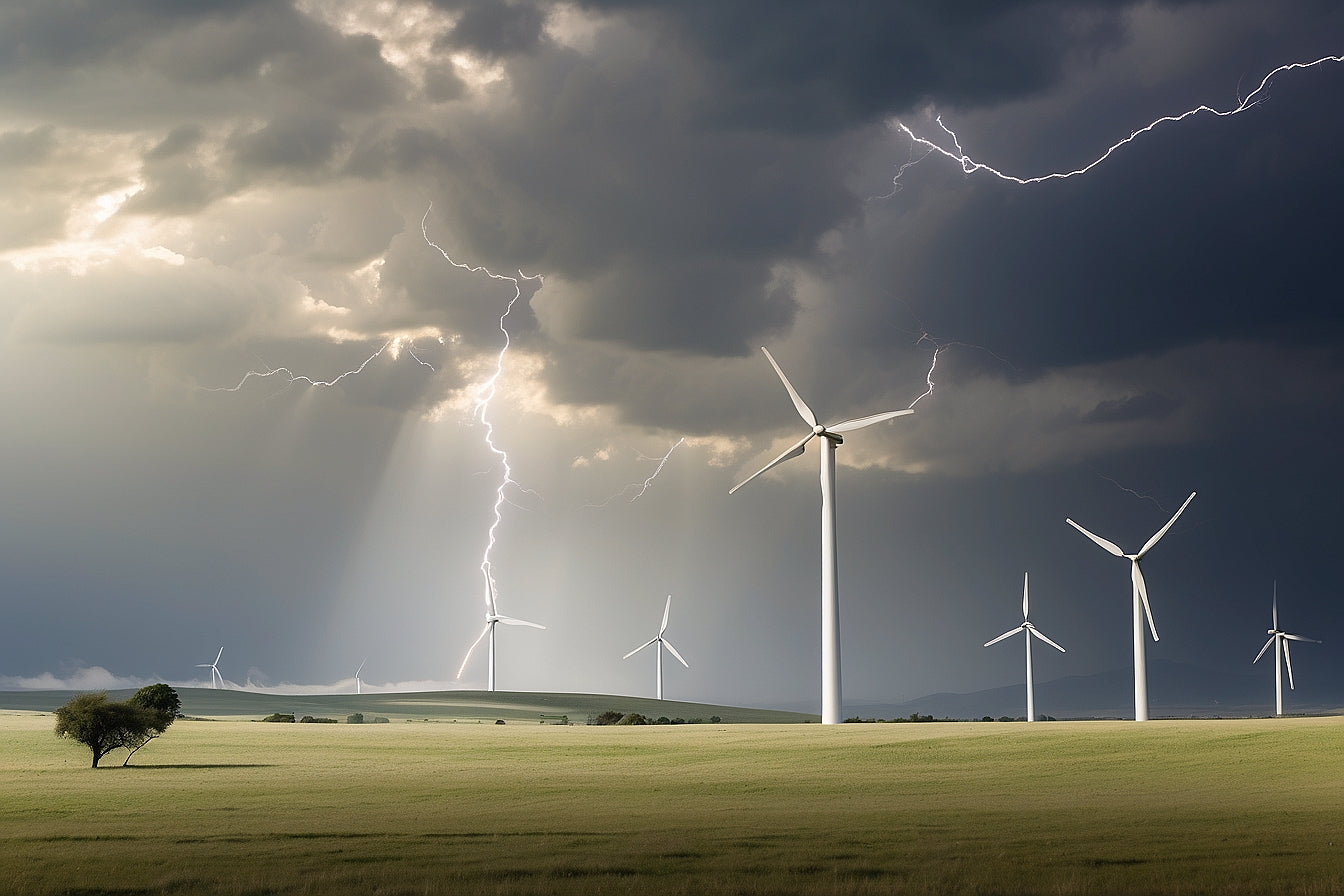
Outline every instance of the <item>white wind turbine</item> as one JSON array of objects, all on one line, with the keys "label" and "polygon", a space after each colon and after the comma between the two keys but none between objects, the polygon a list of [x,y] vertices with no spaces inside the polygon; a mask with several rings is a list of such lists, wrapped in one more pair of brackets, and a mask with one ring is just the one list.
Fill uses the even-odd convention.
[{"label": "white wind turbine", "polygon": [[211,671],[212,686],[217,689],[221,686],[224,680],[217,667],[219,660],[222,656],[222,645],[216,659],[213,663],[207,664],[197,664],[196,668],[209,668]]},{"label": "white wind turbine", "polygon": [[1148,599],[1146,584],[1140,568],[1140,561],[1158,542],[1167,532],[1195,496],[1193,491],[1171,519],[1135,554],[1126,554],[1118,546],[1088,531],[1071,519],[1065,521],[1111,554],[1131,561],[1133,614],[1135,721],[1148,721],[1148,706],[1145,650],[1146,644],[1143,622],[1145,615],[1154,641],[1158,639]]},{"label": "white wind turbine", "polygon": [[656,670],[657,674],[656,683],[657,700],[663,700],[662,648],[666,648],[672,655],[686,667],[690,668],[688,664],[671,643],[663,637],[668,625],[670,609],[671,594],[667,599],[664,616],[657,636],[653,638],[626,654],[622,659],[627,659],[645,648],[656,644]]},{"label": "white wind turbine", "polygon": [[366,657],[361,663],[357,670],[355,677],[357,690],[357,694],[362,694],[362,683],[360,677],[362,670],[367,661]]},{"label": "white wind turbine", "polygon": [[730,494],[777,465],[802,454],[808,441],[819,437],[823,442],[820,452],[821,516],[822,690],[822,724],[839,724],[842,720],[838,577],[838,557],[836,539],[835,470],[835,448],[844,441],[841,434],[912,413],[912,408],[886,412],[853,419],[828,427],[819,423],[814,413],[801,398],[765,347],[763,352],[783,383],[799,414],[811,429],[809,433],[764,467],[730,490]]},{"label": "white wind turbine", "polygon": [[1044,635],[1029,621],[1028,614],[1029,599],[1028,594],[1028,575],[1024,572],[1024,584],[1022,608],[1024,619],[1022,624],[987,642],[983,646],[988,647],[1013,635],[1020,631],[1025,633],[1024,638],[1026,645],[1026,689],[1027,721],[1032,722],[1036,720],[1034,703],[1033,670],[1031,648],[1031,640],[1033,636],[1062,652],[1066,650]]},{"label": "white wind turbine", "polygon": [[[1265,653],[1271,643],[1275,645],[1275,677],[1276,699],[1276,715],[1281,716],[1283,712],[1282,677],[1282,667],[1287,666],[1290,689],[1294,689],[1288,641],[1292,640],[1316,643],[1322,643],[1318,640],[1287,633],[1280,630],[1277,613],[1277,585],[1275,581],[1272,609],[1273,627],[1268,630],[1269,638],[1253,662],[1257,662]],[[1283,663],[1279,661],[1281,653]]]},{"label": "white wind turbine", "polygon": [[488,636],[488,691],[495,691],[495,626],[499,623],[527,626],[544,630],[546,626],[499,614],[497,610],[493,585],[488,569],[482,568],[487,585],[486,600],[487,604],[484,629],[469,649],[458,672],[459,678],[471,654],[480,641]]}]

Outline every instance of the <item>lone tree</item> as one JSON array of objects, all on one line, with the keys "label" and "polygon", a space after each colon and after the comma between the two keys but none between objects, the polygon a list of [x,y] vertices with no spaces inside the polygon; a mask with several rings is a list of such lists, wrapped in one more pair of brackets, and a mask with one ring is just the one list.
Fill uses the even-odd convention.
[{"label": "lone tree", "polygon": [[141,688],[127,702],[131,705],[139,708],[148,715],[149,726],[142,733],[132,738],[124,745],[129,751],[123,763],[123,768],[127,765],[131,756],[148,742],[163,734],[176,718],[180,717],[180,699],[176,691],[166,684],[159,683]]},{"label": "lone tree", "polygon": [[55,711],[57,736],[70,738],[88,747],[92,753],[92,767],[96,768],[103,756],[115,749],[124,748],[130,751],[127,758],[149,741],[162,734],[176,717],[180,702],[175,691],[166,685],[159,684],[143,688],[129,700],[124,702],[110,701],[105,692],[78,695]]}]

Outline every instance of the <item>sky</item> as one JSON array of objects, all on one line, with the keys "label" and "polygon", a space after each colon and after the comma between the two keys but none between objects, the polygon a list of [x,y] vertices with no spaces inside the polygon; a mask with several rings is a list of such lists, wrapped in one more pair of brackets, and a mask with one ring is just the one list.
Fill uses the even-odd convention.
[{"label": "sky", "polygon": [[1281,71],[1239,115],[1200,114],[1141,134],[1084,175],[1024,185],[929,152],[902,128],[1023,179],[1081,168],[1151,121],[1201,106],[1232,110],[1276,67],[1344,53],[1344,10],[1337,2],[1000,2],[976,4],[775,2],[213,2],[17,0],[0,9],[0,568],[0,688],[208,684],[211,659],[232,687],[350,691],[360,662],[365,689],[484,688],[483,649],[458,670],[484,622],[483,560],[489,559],[501,613],[546,625],[498,630],[499,689],[652,695],[653,656],[621,656],[655,635],[670,593],[669,639],[691,665],[664,664],[669,699],[817,709],[820,700],[819,501],[816,446],[729,497],[728,491],[807,432],[760,348],[767,347],[823,422],[914,406],[914,414],[849,434],[837,452],[842,654],[845,700],[895,702],[1022,681],[1020,649],[982,643],[1019,623],[1022,574],[1031,572],[1032,621],[1068,653],[1037,652],[1037,681],[1131,666],[1129,571],[1065,523],[1066,517],[1134,551],[1195,491],[1198,495],[1144,563],[1158,635],[1147,655],[1229,674],[1259,670],[1272,701],[1272,669],[1249,664],[1266,637],[1275,586],[1283,628],[1325,642],[1297,646],[1289,704],[1338,694],[1344,674],[1344,573],[1338,561],[1343,366],[1338,221],[1344,193],[1344,63]]}]

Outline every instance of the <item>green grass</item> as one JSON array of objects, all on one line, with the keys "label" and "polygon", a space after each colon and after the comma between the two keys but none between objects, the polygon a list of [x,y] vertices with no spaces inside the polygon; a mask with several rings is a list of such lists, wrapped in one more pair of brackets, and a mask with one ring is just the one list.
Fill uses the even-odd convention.
[{"label": "green grass", "polygon": [[0,715],[0,885],[6,892],[39,894],[500,893],[857,893],[1344,893],[1344,718],[1126,723],[717,726],[606,728],[395,723],[359,726],[275,725],[244,721],[180,722],[136,756],[137,767],[90,770],[86,749],[54,738],[50,716]]}]

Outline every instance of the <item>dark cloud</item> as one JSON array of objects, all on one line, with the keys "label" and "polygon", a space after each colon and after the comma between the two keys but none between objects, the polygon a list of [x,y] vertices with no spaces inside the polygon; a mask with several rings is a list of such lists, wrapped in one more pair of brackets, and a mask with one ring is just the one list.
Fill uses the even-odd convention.
[{"label": "dark cloud", "polygon": [[545,15],[541,9],[529,3],[506,3],[481,0],[466,5],[453,27],[436,42],[436,48],[466,50],[492,58],[500,57],[526,52],[534,48],[541,38]]},{"label": "dark cloud", "polygon": [[1180,402],[1171,396],[1153,392],[1147,392],[1139,395],[1130,396],[1120,399],[1108,399],[1100,402],[1082,418],[1085,423],[1117,423],[1148,419],[1160,419],[1167,416],[1180,406]]},{"label": "dark cloud", "polygon": [[598,0],[583,5],[606,12],[632,12],[666,30],[705,70],[698,73],[713,83],[700,99],[701,108],[712,120],[782,131],[832,131],[862,124],[933,97],[951,105],[972,106],[1032,93],[1057,81],[1066,55],[1113,45],[1120,38],[1122,17],[1127,4],[1014,2],[969,4],[760,2],[726,4],[700,1],[672,4]]},{"label": "dark cloud", "polygon": [[324,116],[294,116],[271,121],[259,129],[232,137],[229,147],[238,170],[245,175],[274,172],[285,172],[306,179],[322,175],[345,137],[342,127],[336,119]]}]

